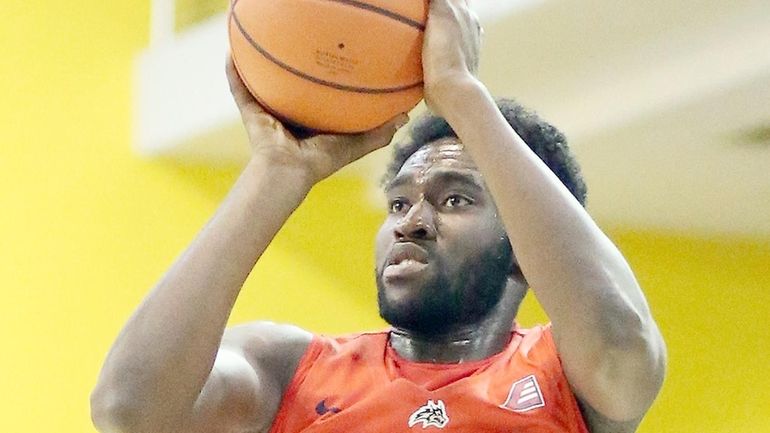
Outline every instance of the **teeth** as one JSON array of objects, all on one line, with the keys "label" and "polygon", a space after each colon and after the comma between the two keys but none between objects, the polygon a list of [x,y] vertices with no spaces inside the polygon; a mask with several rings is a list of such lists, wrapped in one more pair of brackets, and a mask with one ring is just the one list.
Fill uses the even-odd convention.
[{"label": "teeth", "polygon": [[399,262],[391,264],[383,270],[383,277],[387,279],[406,277],[410,275],[415,275],[420,272],[428,266],[427,264],[413,259],[405,259]]}]

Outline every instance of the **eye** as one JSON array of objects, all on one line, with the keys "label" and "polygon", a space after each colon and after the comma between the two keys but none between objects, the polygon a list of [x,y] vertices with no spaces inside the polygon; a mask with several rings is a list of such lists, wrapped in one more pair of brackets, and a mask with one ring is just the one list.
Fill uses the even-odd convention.
[{"label": "eye", "polygon": [[465,206],[472,204],[472,200],[462,195],[455,194],[446,198],[443,204],[446,207],[452,208],[456,207]]},{"label": "eye", "polygon": [[389,212],[392,213],[399,213],[404,211],[407,210],[407,205],[406,201],[400,198],[392,199],[389,203]]}]

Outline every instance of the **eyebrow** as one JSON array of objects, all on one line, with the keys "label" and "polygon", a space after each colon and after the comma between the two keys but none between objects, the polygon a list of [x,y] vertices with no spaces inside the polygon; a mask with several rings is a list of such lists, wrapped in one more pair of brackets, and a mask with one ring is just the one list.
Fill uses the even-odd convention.
[{"label": "eyebrow", "polygon": [[[431,170],[434,172],[427,177],[428,182],[432,184],[439,182],[450,184],[451,183],[458,183],[472,188],[478,191],[482,191],[484,189],[477,180],[475,176],[452,170]],[[402,175],[395,178],[386,186],[384,190],[386,193],[393,189],[406,185],[414,183],[415,175]]]}]

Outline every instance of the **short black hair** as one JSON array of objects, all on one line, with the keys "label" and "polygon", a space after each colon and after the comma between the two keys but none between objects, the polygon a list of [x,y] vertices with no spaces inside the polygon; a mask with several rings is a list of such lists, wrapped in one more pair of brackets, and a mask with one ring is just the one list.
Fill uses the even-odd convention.
[{"label": "short black hair", "polygon": [[[526,109],[514,100],[502,98],[496,100],[498,108],[513,129],[554,173],[581,204],[585,206],[587,189],[578,164],[568,146],[566,136],[554,126],[540,118],[537,114]],[[424,145],[445,138],[457,138],[456,133],[444,119],[427,111],[413,121],[406,139],[395,146],[393,157],[382,180],[383,186],[387,186],[395,177],[408,158]]]}]

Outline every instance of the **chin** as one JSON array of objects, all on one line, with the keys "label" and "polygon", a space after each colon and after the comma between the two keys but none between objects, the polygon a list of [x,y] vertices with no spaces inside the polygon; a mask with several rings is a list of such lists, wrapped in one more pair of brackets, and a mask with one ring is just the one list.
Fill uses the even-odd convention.
[{"label": "chin", "polygon": [[408,311],[391,308],[384,308],[380,307],[380,317],[393,327],[419,334],[426,335],[435,335],[442,334],[456,322],[448,317],[445,313],[439,312],[434,312],[427,314],[413,314]]},{"label": "chin", "polygon": [[386,287],[378,290],[378,304],[380,317],[393,327],[408,330],[416,333],[432,335],[441,333],[446,329],[459,322],[460,316],[458,309],[447,304],[447,300],[434,296],[421,296],[417,295],[419,288],[410,293],[400,293],[396,295]]}]

